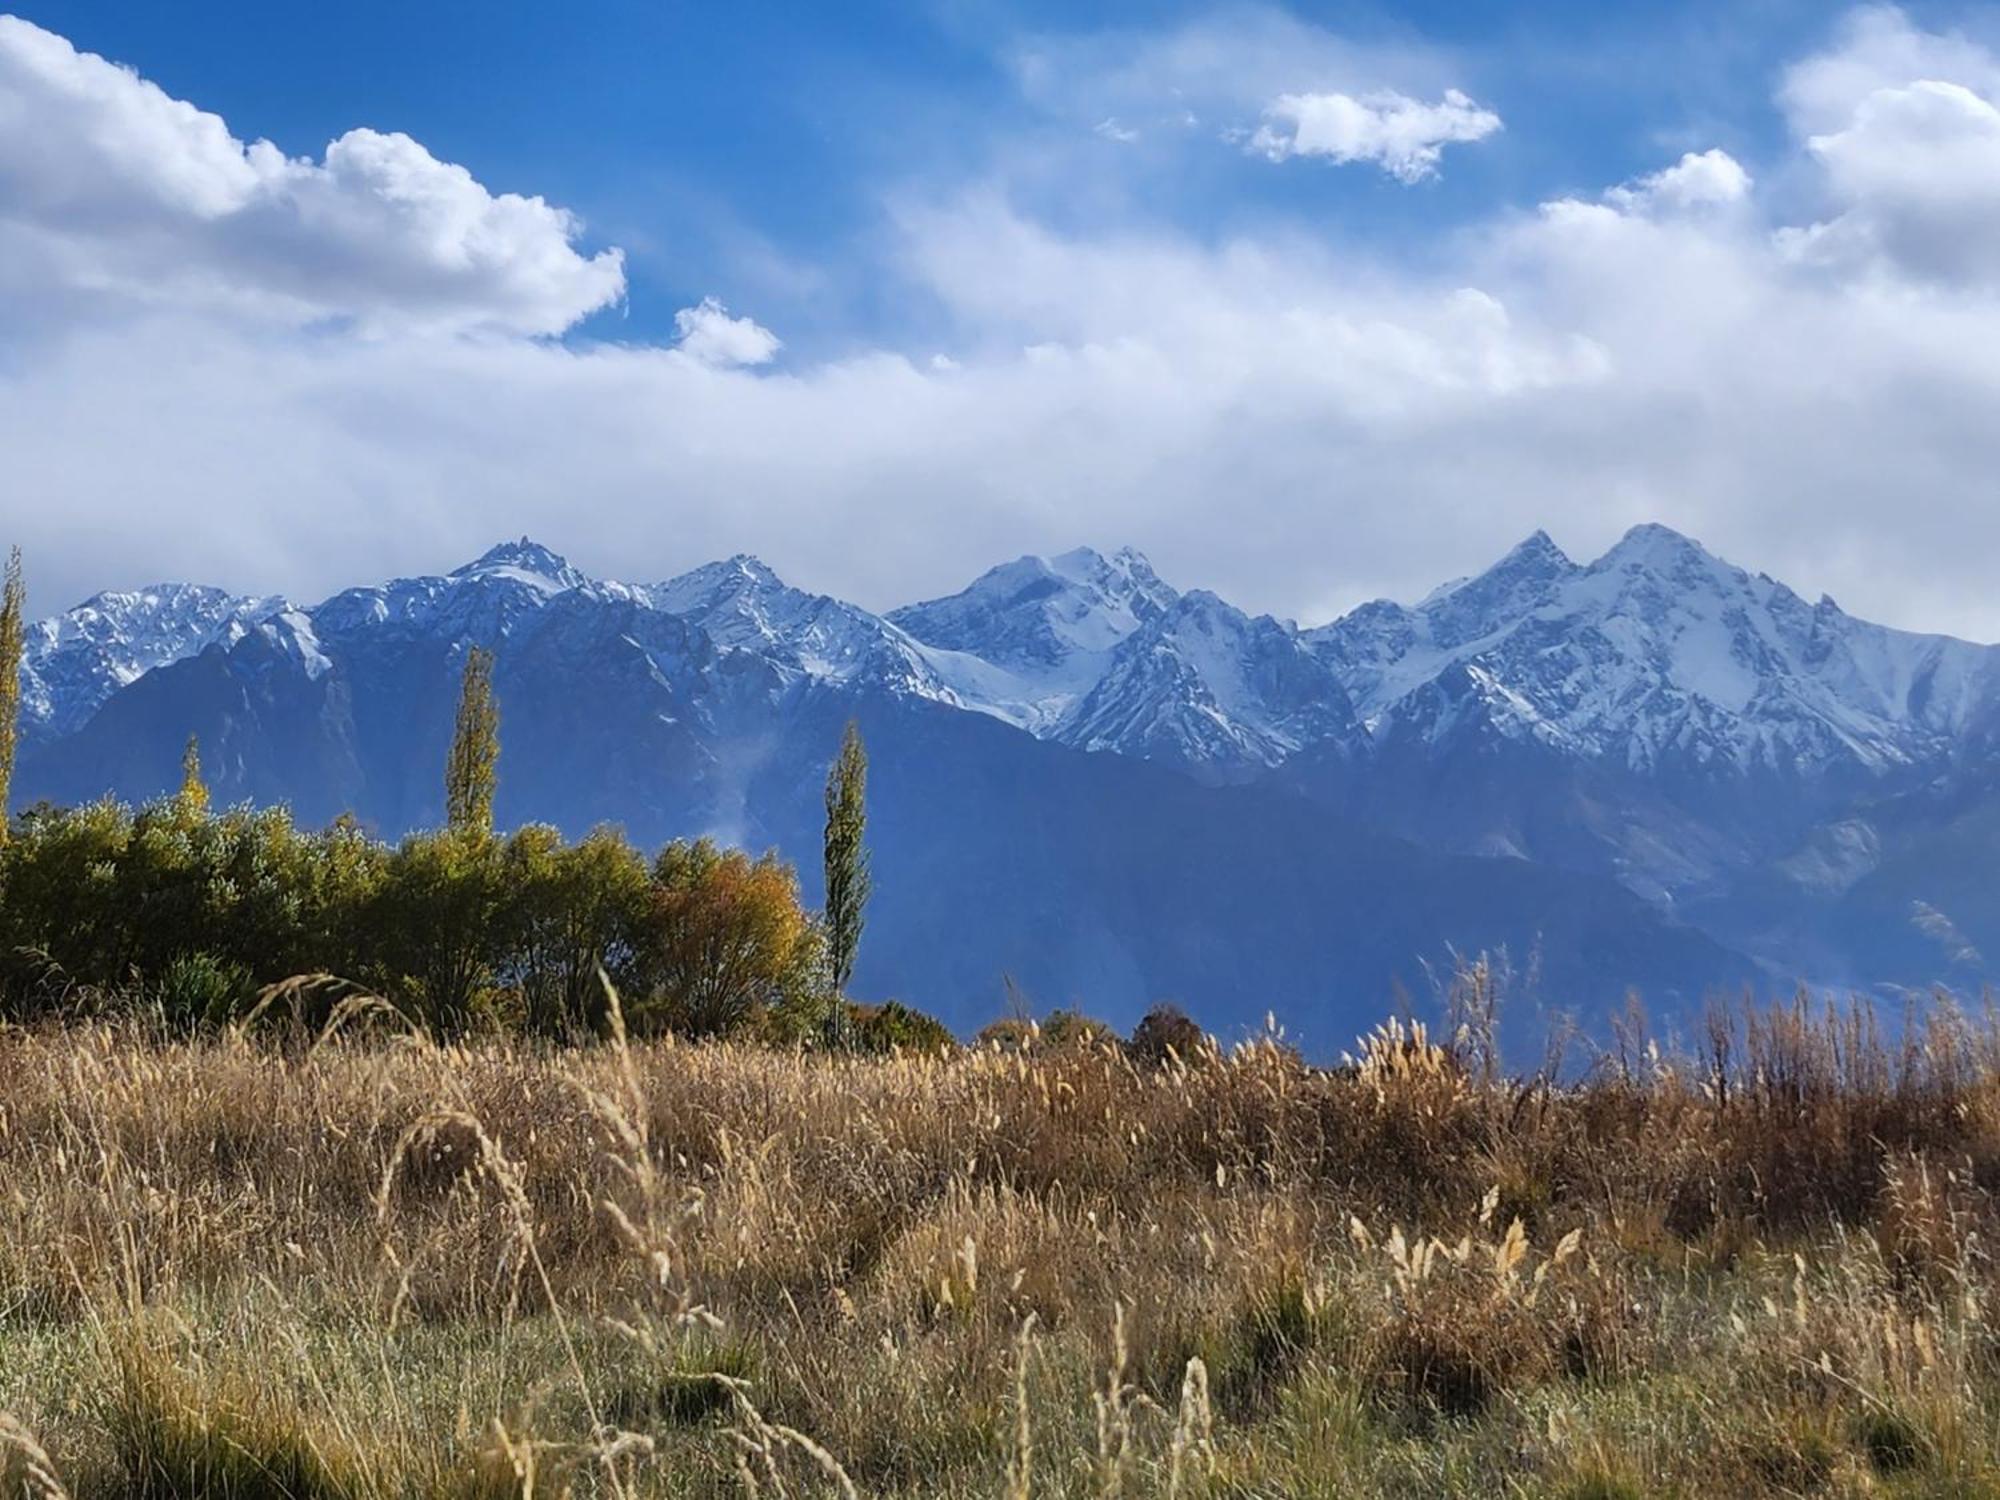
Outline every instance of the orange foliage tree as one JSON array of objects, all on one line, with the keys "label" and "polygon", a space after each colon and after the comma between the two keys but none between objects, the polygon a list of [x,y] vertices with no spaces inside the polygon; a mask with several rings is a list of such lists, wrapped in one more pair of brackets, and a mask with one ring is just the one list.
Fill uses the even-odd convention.
[{"label": "orange foliage tree", "polygon": [[771,853],[758,858],[703,840],[668,844],[655,862],[649,915],[641,939],[648,994],[636,1006],[639,1024],[699,1036],[727,1034],[766,1014],[809,1015],[823,954],[819,930],[801,906],[794,871]]}]

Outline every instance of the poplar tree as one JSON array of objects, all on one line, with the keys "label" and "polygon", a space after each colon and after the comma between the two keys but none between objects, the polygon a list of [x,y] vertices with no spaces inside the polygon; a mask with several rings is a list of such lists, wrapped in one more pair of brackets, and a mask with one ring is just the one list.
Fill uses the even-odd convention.
[{"label": "poplar tree", "polygon": [[0,844],[8,839],[8,802],[17,744],[21,691],[21,675],[26,642],[25,591],[22,555],[18,546],[11,549],[0,591]]},{"label": "poplar tree", "polygon": [[185,746],[182,762],[182,779],[177,798],[178,807],[182,814],[192,820],[197,820],[206,816],[210,805],[210,794],[203,778],[197,736],[191,733]]},{"label": "poplar tree", "polygon": [[844,992],[852,974],[867,902],[873,888],[865,846],[867,757],[856,722],[849,720],[839,754],[830,768],[825,791],[824,879],[825,893],[824,913],[831,987],[828,1039],[838,1039]]},{"label": "poplar tree", "polygon": [[455,731],[446,769],[447,825],[452,831],[491,834],[493,827],[493,807],[497,776],[499,714],[492,688],[493,654],[479,646],[469,648],[465,661]]}]

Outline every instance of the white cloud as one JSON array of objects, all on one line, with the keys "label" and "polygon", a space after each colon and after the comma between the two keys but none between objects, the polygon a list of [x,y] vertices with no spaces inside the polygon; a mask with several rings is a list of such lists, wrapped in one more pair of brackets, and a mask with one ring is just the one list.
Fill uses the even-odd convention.
[{"label": "white cloud", "polygon": [[1899,7],[1867,4],[1848,13],[1838,28],[1835,44],[1792,65],[1785,73],[1778,97],[1793,131],[1802,138],[1844,129],[1869,97],[1882,89],[1899,89],[1919,80],[1955,80],[1987,97],[2000,96],[2000,62],[1985,46],[1960,34],[1918,30]]},{"label": "white cloud", "polygon": [[1835,45],[1788,68],[1780,94],[1788,119],[1821,169],[1829,217],[1783,231],[1780,242],[1801,262],[1818,267],[1928,283],[2000,286],[2000,57],[1964,35],[1921,32],[1900,9],[1872,7],[1853,13],[1839,29]]},{"label": "white cloud", "polygon": [[1264,122],[1249,140],[1248,147],[1275,161],[1304,156],[1324,157],[1338,163],[1374,162],[1402,182],[1415,183],[1435,174],[1444,145],[1479,140],[1503,128],[1500,118],[1457,89],[1447,89],[1439,103],[1427,104],[1392,91],[1376,91],[1358,97],[1344,93],[1285,94],[1266,107]]},{"label": "white cloud", "polygon": [[1986,98],[1955,82],[1924,78],[1902,87],[1878,89],[1862,100],[1845,128],[1811,138],[1810,149],[1823,165],[1832,196],[1845,210],[1795,237],[1793,244],[1804,257],[1821,262],[1873,263],[1921,277],[2000,286],[2000,111]]},{"label": "white cloud", "polygon": [[616,250],[586,258],[574,249],[575,219],[537,197],[489,193],[462,167],[438,161],[407,136],[357,128],[330,143],[320,163],[288,158],[268,141],[245,145],[216,117],[24,20],[0,15],[0,268],[0,298],[36,305],[55,294],[69,312],[86,308],[200,307],[296,323],[344,318],[367,326],[484,329],[533,334],[556,333],[623,294],[622,262]]},{"label": "white cloud", "polygon": [[782,347],[780,339],[748,317],[732,317],[718,299],[708,297],[695,307],[681,309],[675,316],[679,350],[704,364],[720,368],[752,366],[768,363]]},{"label": "white cloud", "polygon": [[1683,211],[1742,203],[1750,194],[1753,179],[1735,158],[1719,149],[1685,153],[1677,164],[1607,191],[1606,199],[1624,209],[1639,211]]}]

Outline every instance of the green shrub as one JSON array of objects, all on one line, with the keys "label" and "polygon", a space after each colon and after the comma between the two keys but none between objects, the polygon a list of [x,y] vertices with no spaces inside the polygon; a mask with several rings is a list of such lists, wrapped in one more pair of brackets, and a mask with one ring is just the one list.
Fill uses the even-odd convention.
[{"label": "green shrub", "polygon": [[884,1054],[898,1050],[906,1052],[940,1052],[954,1050],[958,1044],[950,1030],[935,1018],[890,999],[878,1005],[847,1003],[847,1035],[850,1046],[857,1051],[874,1054]]},{"label": "green shrub", "polygon": [[248,971],[241,965],[216,958],[203,950],[180,955],[170,961],[161,977],[157,992],[158,1007],[167,1026],[176,1030],[190,1030],[202,1024],[221,1025],[239,1016],[255,992]]},{"label": "green shrub", "polygon": [[1094,1046],[1114,1039],[1114,1033],[1106,1023],[1073,1010],[1058,1009],[1052,1012],[1040,1023],[1038,1041],[1041,1047],[1052,1049]]},{"label": "green shrub", "polygon": [[1033,1043],[1036,1035],[1033,1023],[1022,1018],[1009,1016],[997,1019],[989,1023],[976,1034],[974,1041],[976,1046],[1011,1052],[1027,1050]]},{"label": "green shrub", "polygon": [[[525,827],[504,840],[475,827],[416,834],[390,849],[344,818],[323,831],[299,830],[281,808],[204,813],[183,799],[132,809],[107,801],[72,810],[42,806],[23,816],[0,852],[0,1020],[61,1007],[102,1010],[118,1004],[153,1004],[176,1029],[236,1020],[258,988],[321,973],[363,984],[443,1038],[490,1026],[517,1026],[558,1038],[602,1031],[609,977],[635,1030],[706,1036],[741,1034],[769,1012],[816,1016],[823,947],[818,925],[801,905],[794,872],[772,854],[757,858],[704,841],[669,845],[652,865],[618,833],[600,829],[572,846],[548,826]],[[911,1011],[881,1019],[882,1045],[934,1045],[938,1037]],[[318,1011],[344,991],[319,987],[306,996]]]}]

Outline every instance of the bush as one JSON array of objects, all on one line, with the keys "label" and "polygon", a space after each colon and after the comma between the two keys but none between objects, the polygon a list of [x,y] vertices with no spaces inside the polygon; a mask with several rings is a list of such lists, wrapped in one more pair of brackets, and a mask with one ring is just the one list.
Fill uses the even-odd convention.
[{"label": "bush", "polygon": [[892,1000],[873,1006],[849,1002],[846,1006],[848,1043],[854,1051],[880,1055],[894,1051],[935,1053],[955,1050],[957,1042],[950,1030],[936,1019]]},{"label": "bush", "polygon": [[642,982],[639,961],[650,896],[648,870],[643,857],[614,830],[598,828],[575,846],[566,846],[556,828],[531,824],[510,836],[500,857],[505,894],[498,918],[504,929],[505,956],[499,967],[503,983],[518,999],[523,1025],[539,1035],[565,1037],[602,1031],[607,1001],[600,970],[622,994],[637,992]]},{"label": "bush", "polygon": [[[617,832],[600,829],[572,846],[549,826],[529,826],[504,839],[474,828],[415,834],[391,849],[344,819],[322,831],[300,831],[281,808],[208,814],[177,800],[132,810],[107,800],[75,811],[40,806],[23,817],[0,853],[0,1020],[60,1005],[97,1009],[143,1001],[179,1028],[233,1021],[257,988],[307,974],[333,974],[366,985],[443,1038],[503,1023],[562,1038],[602,1029],[607,975],[623,996],[635,1030],[730,1035],[768,1014],[818,1015],[822,943],[787,864],[699,842],[670,844],[652,865]],[[893,1045],[932,1045],[921,1018],[903,1008],[876,1023]]]},{"label": "bush", "polygon": [[800,905],[795,873],[772,853],[755,860],[738,850],[724,850],[707,839],[669,844],[655,861],[650,898],[638,937],[638,963],[645,982],[645,999],[631,1009],[638,1030],[670,1030],[697,1037],[721,1036],[736,1032],[766,1009],[804,1006],[816,990],[823,949],[817,929]]},{"label": "bush", "polygon": [[1050,1013],[1040,1024],[1038,1031],[1038,1044],[1045,1049],[1083,1048],[1114,1040],[1116,1035],[1106,1023],[1076,1011],[1058,1009]]},{"label": "bush", "polygon": [[1127,1046],[1128,1052],[1135,1062],[1156,1066],[1166,1063],[1171,1055],[1185,1063],[1194,1061],[1204,1047],[1205,1035],[1199,1025],[1177,1006],[1165,1003],[1150,1010],[1135,1027]]},{"label": "bush", "polygon": [[1030,1020],[1010,1016],[997,1019],[989,1023],[976,1034],[974,1041],[976,1046],[1010,1052],[1026,1051],[1034,1044],[1036,1029]]},{"label": "bush", "polygon": [[179,956],[170,962],[162,975],[156,997],[165,1024],[176,1030],[191,1030],[202,1024],[223,1025],[239,1016],[255,991],[248,973],[241,965],[220,960],[208,953],[199,951]]}]

